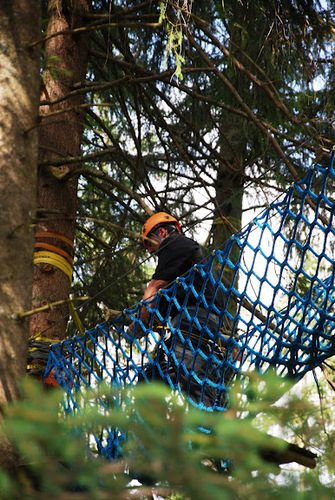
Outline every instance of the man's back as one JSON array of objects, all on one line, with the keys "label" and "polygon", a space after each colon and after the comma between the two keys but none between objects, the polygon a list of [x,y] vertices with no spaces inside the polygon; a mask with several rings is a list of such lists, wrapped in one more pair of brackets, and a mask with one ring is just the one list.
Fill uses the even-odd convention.
[{"label": "man's back", "polygon": [[[157,254],[158,258],[158,264],[152,279],[164,280],[171,284],[177,277],[186,277],[192,267],[196,264],[204,264],[206,260],[201,251],[200,245],[195,241],[181,234],[175,234],[166,238],[162,243]],[[216,291],[210,279],[208,279],[202,292],[207,304],[212,302],[214,292],[215,294],[214,301],[219,310],[223,308],[223,293],[220,288]],[[204,279],[199,272],[194,275],[193,287],[197,295],[203,289]],[[184,287],[179,286],[176,294],[176,298],[180,306],[184,303],[186,293]],[[187,302],[187,306],[196,306],[198,299],[195,294],[190,293]],[[167,306],[166,302],[161,300],[160,310],[161,314],[165,314]],[[171,317],[178,312],[177,308],[173,307]],[[207,305],[202,302],[199,307],[203,307]]]}]

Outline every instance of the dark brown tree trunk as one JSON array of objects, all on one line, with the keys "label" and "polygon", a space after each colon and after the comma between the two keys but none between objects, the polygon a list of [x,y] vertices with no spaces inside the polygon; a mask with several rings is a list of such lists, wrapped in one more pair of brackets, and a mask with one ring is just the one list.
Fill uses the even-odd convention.
[{"label": "dark brown tree trunk", "polygon": [[[241,117],[223,114],[221,117],[220,134],[220,152],[223,159],[218,170],[216,184],[216,199],[219,207],[215,212],[215,221],[213,229],[214,244],[214,248],[218,248],[225,245],[230,236],[240,230],[241,226],[242,212],[242,204],[245,168],[246,150],[247,139],[244,136],[244,123]],[[247,15],[248,6],[241,6],[237,9],[233,24],[230,30],[230,52],[233,56],[241,45],[241,36],[240,23],[244,22]],[[244,96],[247,94],[250,83],[248,79],[244,79],[235,71],[234,67],[228,67],[227,72],[229,79],[239,95]],[[231,96],[231,105],[236,106],[235,96]]]},{"label": "dark brown tree trunk", "polygon": [[[215,211],[215,217],[213,227],[213,240],[214,248],[221,248],[225,246],[231,236],[240,231],[242,218],[243,204],[243,194],[245,175],[246,151],[247,139],[244,135],[244,124],[243,119],[237,116],[228,116],[223,114],[221,118],[220,134],[220,152],[223,159],[218,170],[215,186],[216,190],[216,199],[218,206]],[[230,53],[234,55],[237,47],[241,47],[241,31],[239,25],[247,16],[248,6],[244,8],[238,8],[230,32]],[[242,79],[232,66],[226,70],[231,84],[241,97],[247,94],[250,82],[246,79]],[[225,280],[238,289],[238,274],[232,284],[233,275],[228,265],[225,271]],[[229,258],[234,264],[239,260],[240,248],[235,244],[231,249]],[[228,305],[228,310],[233,317],[236,312],[237,301],[232,299]],[[236,106],[235,96],[231,96],[231,105]],[[231,323],[227,319],[227,328]]]},{"label": "dark brown tree trunk", "polygon": [[[40,168],[38,178],[38,191],[37,200],[38,222],[36,229],[35,250],[35,268],[33,292],[33,308],[64,300],[63,304],[34,315],[31,321],[31,335],[36,335],[43,331],[43,337],[54,339],[64,339],[69,308],[67,301],[70,293],[75,226],[77,187],[77,175],[66,181],[62,180],[61,176],[79,167],[77,163],[65,164],[68,157],[78,157],[80,153],[83,114],[80,106],[84,101],[84,94],[80,93],[72,97],[68,96],[85,77],[88,57],[86,34],[78,34],[69,31],[84,25],[88,6],[86,0],[50,0],[48,10],[48,24],[46,49],[40,112],[42,118],[40,130],[39,151]],[[63,31],[67,32],[56,36],[52,36]],[[64,164],[59,163],[64,159]]]},{"label": "dark brown tree trunk", "polygon": [[[220,165],[217,173],[217,177],[215,185],[216,191],[216,200],[219,206],[215,211],[215,217],[213,227],[213,244],[215,249],[222,249],[227,243],[229,238],[240,230],[241,226],[242,210],[243,185],[244,181],[244,157],[243,153],[245,146],[239,143],[239,138],[237,132],[235,139],[233,136],[235,128],[223,130],[223,126],[221,130],[224,135],[221,144],[221,153],[223,158],[225,158],[225,163]],[[227,283],[233,283],[234,289],[238,287],[238,275],[235,279],[235,283],[232,282],[233,277],[231,269],[227,266],[225,270],[224,277]],[[240,249],[236,244],[232,246],[229,257],[232,262],[236,263],[239,259]],[[234,316],[236,312],[236,300],[231,299],[227,307],[230,314]],[[231,324],[230,320],[226,319],[225,323],[228,330]]]},{"label": "dark brown tree trunk", "polygon": [[215,219],[213,229],[213,238],[214,248],[220,248],[226,244],[230,236],[239,231],[241,227],[243,187],[244,181],[244,145],[233,144],[236,148],[234,152],[231,142],[229,145],[221,143],[221,154],[225,161],[219,167],[215,184],[216,194],[216,199],[218,206],[215,211]]},{"label": "dark brown tree trunk", "polygon": [[[0,186],[0,358],[0,409],[18,396],[18,381],[26,372],[29,329],[29,320],[20,320],[18,315],[30,309],[33,277],[33,248],[34,236],[33,225],[35,216],[36,204],[37,157],[38,147],[38,109],[40,85],[40,47],[30,48],[31,44],[40,37],[41,21],[41,0],[12,0],[0,2]],[[10,445],[2,436],[0,444],[0,467],[10,470],[16,466],[16,457]]]}]

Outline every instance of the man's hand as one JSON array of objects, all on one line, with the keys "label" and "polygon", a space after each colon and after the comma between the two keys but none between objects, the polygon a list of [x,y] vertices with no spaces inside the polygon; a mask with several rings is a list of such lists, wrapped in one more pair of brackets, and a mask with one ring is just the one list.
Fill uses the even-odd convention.
[{"label": "man's hand", "polygon": [[146,332],[142,329],[139,323],[131,322],[128,326],[126,330],[126,333],[130,336],[134,338],[140,339],[140,338],[144,337]]},{"label": "man's hand", "polygon": [[131,322],[127,327],[126,332],[128,335],[134,337],[134,329],[135,327],[134,322]]},{"label": "man's hand", "polygon": [[[105,320],[108,322],[112,321],[123,314],[123,311],[120,311],[112,309],[108,309],[106,313]],[[124,320],[125,324],[128,325],[132,323],[132,319],[126,314],[125,313]]]},{"label": "man's hand", "polygon": [[105,319],[108,323],[117,317],[121,314],[121,311],[116,310],[112,309],[108,309],[106,313]]}]

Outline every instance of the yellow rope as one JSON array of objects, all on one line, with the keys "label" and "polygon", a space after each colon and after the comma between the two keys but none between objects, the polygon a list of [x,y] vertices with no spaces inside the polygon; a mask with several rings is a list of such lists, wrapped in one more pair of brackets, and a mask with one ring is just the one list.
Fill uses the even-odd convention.
[{"label": "yellow rope", "polygon": [[44,365],[34,364],[31,364],[27,365],[27,370],[41,370],[45,371],[45,367]]},{"label": "yellow rope", "polygon": [[[70,299],[68,299],[69,306],[69,310],[71,314],[75,324],[80,334],[84,334],[85,330],[81,322],[73,303],[72,299]],[[58,343],[61,341],[58,339],[50,339],[45,337],[41,337],[42,333],[37,333],[37,334],[33,336],[28,340],[32,341],[36,340],[41,341],[43,341],[51,343]],[[83,298],[76,298],[78,299],[73,299],[74,300],[80,300]],[[33,349],[30,349],[30,351],[34,351],[34,347]],[[66,301],[61,301],[59,302],[63,303]],[[85,300],[88,297],[84,297]]]},{"label": "yellow rope", "polygon": [[73,265],[73,260],[70,254],[61,248],[55,246],[47,243],[41,242],[36,242],[34,246],[43,250],[51,251],[52,252],[60,255],[66,258],[70,265]]},{"label": "yellow rope", "polygon": [[86,296],[82,297],[79,297],[71,299],[66,299],[50,303],[48,303],[40,307],[21,313],[15,313],[15,315],[13,315],[13,319],[19,319],[48,310],[48,309],[52,309],[57,306],[67,303],[71,301],[86,301],[90,299],[90,297]]},{"label": "yellow rope", "polygon": [[52,343],[58,343],[61,341],[58,339],[51,339],[44,337],[40,336],[43,334],[39,333],[29,338],[29,341],[33,341],[35,340],[47,342]]},{"label": "yellow rope", "polygon": [[84,328],[82,324],[75,308],[72,301],[70,299],[69,304],[69,310],[71,315],[78,330],[80,334],[83,334],[85,332]]},{"label": "yellow rope", "polygon": [[68,276],[71,283],[72,283],[72,267],[65,258],[60,255],[47,251],[43,251],[34,253],[34,264],[43,263],[47,263],[52,265],[56,267],[62,271]]}]

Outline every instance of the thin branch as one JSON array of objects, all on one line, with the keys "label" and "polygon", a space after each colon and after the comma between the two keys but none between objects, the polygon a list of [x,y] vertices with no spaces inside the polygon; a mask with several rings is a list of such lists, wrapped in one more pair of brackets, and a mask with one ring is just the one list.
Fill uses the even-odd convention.
[{"label": "thin branch", "polygon": [[333,380],[330,375],[329,371],[325,363],[322,363],[321,366],[322,371],[325,378],[328,383],[333,390],[334,392],[335,390],[335,384]]},{"label": "thin branch", "polygon": [[150,216],[154,213],[147,204],[143,200],[143,196],[139,195],[129,188],[107,174],[103,172],[96,169],[87,167],[88,168],[78,168],[72,171],[65,174],[62,178],[65,181],[74,176],[75,175],[82,175],[85,177],[89,177],[93,176],[104,180],[112,185],[116,187],[130,196],[138,203],[148,216]]},{"label": "thin branch", "polygon": [[107,89],[117,85],[125,83],[130,77],[126,76],[115,80],[111,82],[103,82],[98,84],[94,82],[84,81],[75,83],[73,86],[75,90],[73,90],[67,94],[59,98],[52,100],[44,100],[40,102],[40,106],[51,106],[72,98],[73,97],[83,93],[94,92]]},{"label": "thin branch", "polygon": [[[77,217],[72,217],[78,220],[82,220],[86,222],[94,222],[99,225],[105,227],[107,227],[116,231],[120,230],[126,232],[130,235],[134,237],[138,238],[139,235],[138,232],[128,229],[119,225],[120,224],[111,223],[111,222],[96,218],[87,216],[86,217],[80,216],[75,216]],[[86,229],[79,226],[78,227],[79,230],[87,235],[90,234]],[[105,246],[107,248],[106,249],[110,250],[112,248],[110,246],[100,240],[98,240],[100,244]]]},{"label": "thin branch", "polygon": [[136,28],[144,26],[149,27],[156,28],[162,25],[159,23],[153,23],[134,21],[136,22],[122,23],[117,22],[115,23],[108,23],[96,24],[89,26],[84,26],[76,28],[71,29],[61,30],[57,32],[46,36],[28,45],[29,49],[33,48],[38,45],[44,43],[49,40],[58,36],[65,35],[76,35],[94,30],[98,30],[106,28],[114,27],[131,28]]},{"label": "thin branch", "polygon": [[[114,148],[107,148],[101,151],[97,151],[93,153],[82,156],[74,157],[66,157],[58,159],[49,159],[38,163],[39,167],[56,166],[62,166],[70,164],[86,162],[93,161],[99,159],[100,161],[102,157],[109,154],[116,153],[118,149]],[[66,175],[68,174],[64,174],[61,178],[64,180],[67,180]],[[75,171],[73,171],[75,176]]]},{"label": "thin branch", "polygon": [[[45,311],[52,309],[60,305],[61,305],[75,301],[85,301],[89,299],[89,297],[74,297],[76,298],[71,298],[58,301],[46,304],[40,307],[21,313],[14,314],[11,319],[15,319],[20,320],[26,317]],[[40,335],[39,333],[38,336]]]}]

